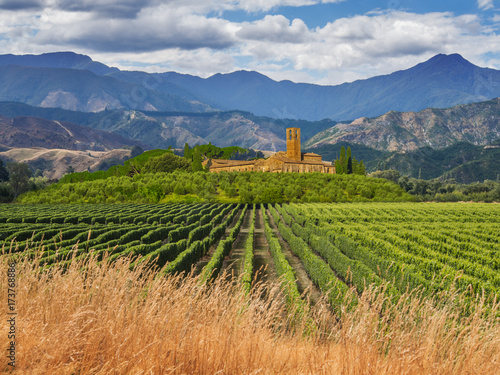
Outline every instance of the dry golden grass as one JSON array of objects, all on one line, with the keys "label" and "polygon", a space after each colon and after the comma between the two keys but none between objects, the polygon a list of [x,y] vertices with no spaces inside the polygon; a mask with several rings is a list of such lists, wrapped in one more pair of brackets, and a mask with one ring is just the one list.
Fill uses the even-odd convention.
[{"label": "dry golden grass", "polygon": [[[498,321],[498,306],[483,307],[480,300],[475,303],[474,313],[461,318],[459,295],[450,295],[439,298],[440,303],[422,299],[416,294],[404,295],[397,305],[382,310],[383,294],[372,291],[365,292],[355,310],[343,313],[340,320],[320,302],[310,313],[319,328],[316,334],[303,335],[300,328],[292,330],[277,285],[266,285],[267,297],[245,297],[245,293],[232,283],[217,281],[210,287],[202,287],[196,278],[186,277],[155,278],[155,273],[144,269],[129,270],[129,260],[123,259],[112,264],[90,260],[87,264],[74,264],[65,271],[54,269],[49,273],[43,273],[31,262],[24,261],[17,264],[17,331],[17,365],[14,373],[30,374],[498,374],[500,370],[500,325]],[[0,333],[2,354],[7,352],[7,284],[7,264],[5,255],[0,264],[3,324]],[[8,370],[3,354],[1,371]]]}]

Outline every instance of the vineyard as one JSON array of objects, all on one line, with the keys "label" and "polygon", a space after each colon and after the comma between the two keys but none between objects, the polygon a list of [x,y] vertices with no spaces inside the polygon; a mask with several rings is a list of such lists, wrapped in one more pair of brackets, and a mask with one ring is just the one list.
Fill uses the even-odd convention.
[{"label": "vineyard", "polygon": [[[283,280],[283,292],[288,304],[295,306],[303,304],[304,281],[296,276],[304,270],[316,289],[326,296],[333,309],[337,309],[350,291],[360,294],[368,285],[385,286],[387,292],[394,300],[409,289],[419,288],[428,296],[452,288],[493,296],[500,290],[500,206],[480,204],[353,203],[336,205],[321,203],[270,205],[232,204],[197,204],[56,205],[3,206],[0,215],[0,246],[16,260],[26,256],[46,268],[56,264],[64,265],[92,256],[100,261],[106,253],[111,261],[124,257],[132,257],[132,265],[145,262],[156,265],[162,274],[196,271],[206,282],[225,269],[240,277],[249,292],[257,269],[254,257],[257,240],[268,256],[265,262],[269,267],[265,272]],[[236,242],[241,243],[241,252],[235,252]]]},{"label": "vineyard", "polygon": [[[11,277],[15,269],[15,284],[0,282],[0,292],[6,296],[15,287],[17,363],[20,373],[100,374],[105,373],[150,373],[201,374],[216,373],[471,374],[497,374],[500,361],[500,307],[497,299],[500,286],[500,205],[457,203],[365,203],[314,203],[266,204],[169,203],[165,204],[1,205],[0,217],[1,274]],[[0,337],[7,337],[9,326],[0,326]],[[0,305],[2,316],[9,316],[8,304]],[[8,341],[2,340],[1,350],[9,350]]]}]

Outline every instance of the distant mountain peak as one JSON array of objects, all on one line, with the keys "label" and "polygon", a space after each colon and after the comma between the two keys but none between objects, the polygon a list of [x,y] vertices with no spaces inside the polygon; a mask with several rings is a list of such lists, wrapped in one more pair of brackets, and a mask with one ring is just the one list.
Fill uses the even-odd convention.
[{"label": "distant mountain peak", "polygon": [[261,80],[265,79],[266,80],[272,81],[272,79],[256,71],[243,70],[239,70],[229,73],[223,73],[225,74],[218,73],[208,78],[209,80],[212,79],[223,79],[228,78],[240,80],[242,79],[247,80],[254,80],[256,79]]},{"label": "distant mountain peak", "polygon": [[64,51],[62,52],[54,52],[37,55],[16,55],[10,54],[4,55],[0,55],[0,66],[11,65],[25,66],[41,68],[59,68],[83,70],[89,70],[97,74],[105,74],[116,71],[119,69],[109,67],[101,63],[93,61],[89,56],[69,51]]},{"label": "distant mountain peak", "polygon": [[476,67],[476,66],[464,58],[464,57],[457,53],[451,54],[438,54],[426,61],[416,66],[422,65],[425,66],[439,66],[441,67],[446,66],[450,67],[456,65],[460,65],[466,67]]}]

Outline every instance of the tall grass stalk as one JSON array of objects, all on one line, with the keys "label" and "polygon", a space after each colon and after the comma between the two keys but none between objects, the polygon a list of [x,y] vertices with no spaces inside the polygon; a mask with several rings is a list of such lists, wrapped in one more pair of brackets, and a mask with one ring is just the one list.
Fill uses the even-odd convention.
[{"label": "tall grass stalk", "polygon": [[[120,259],[112,263],[91,258],[84,260],[76,260],[63,268],[42,269],[32,260],[17,260],[17,365],[14,373],[27,374],[312,374],[497,374],[500,367],[500,330],[498,304],[485,306],[479,297],[471,314],[463,314],[459,305],[460,294],[441,296],[435,300],[424,299],[417,293],[405,293],[397,303],[388,308],[384,294],[374,287],[365,290],[354,310],[345,310],[340,321],[324,303],[319,303],[303,321],[306,327],[312,316],[318,328],[315,333],[306,335],[288,325],[287,310],[277,285],[265,285],[267,292],[247,295],[239,283],[226,282],[223,276],[206,287],[194,277],[169,276],[155,279],[156,271],[139,266],[129,270],[130,259]],[[1,316],[7,318],[7,254],[0,261]],[[0,327],[0,346],[3,353],[7,352],[7,325],[5,321]],[[3,354],[0,371],[8,370]]]}]

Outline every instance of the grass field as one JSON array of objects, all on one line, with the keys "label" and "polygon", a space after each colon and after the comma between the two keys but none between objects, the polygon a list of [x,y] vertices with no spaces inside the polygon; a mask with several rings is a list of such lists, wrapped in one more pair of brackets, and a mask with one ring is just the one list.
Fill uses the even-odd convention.
[{"label": "grass field", "polygon": [[[192,203],[157,205],[137,204],[117,205],[3,206],[0,215],[0,240],[3,245],[1,294],[7,302],[9,264],[15,262],[17,324],[16,329],[16,373],[118,374],[129,373],[228,373],[461,374],[496,374],[500,365],[500,316],[498,307],[500,232],[500,206],[483,204],[374,203],[339,204],[225,205]],[[8,352],[8,325],[2,325],[2,350]],[[6,318],[9,304],[4,302],[0,308]],[[188,278],[178,273],[192,271]]]}]

